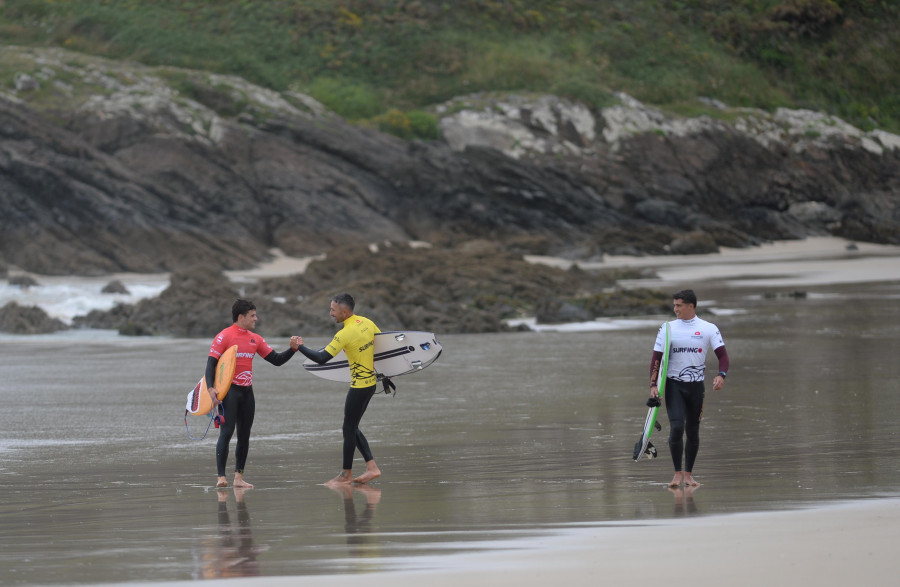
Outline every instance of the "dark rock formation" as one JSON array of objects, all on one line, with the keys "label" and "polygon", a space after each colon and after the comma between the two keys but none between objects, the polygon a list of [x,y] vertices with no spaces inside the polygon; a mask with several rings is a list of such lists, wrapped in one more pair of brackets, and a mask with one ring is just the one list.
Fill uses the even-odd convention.
[{"label": "dark rock formation", "polygon": [[16,334],[42,334],[65,330],[67,326],[61,321],[51,317],[41,308],[34,306],[22,306],[13,301],[0,308],[0,331]]},{"label": "dark rock formation", "polygon": [[[468,332],[493,332],[507,330],[506,319],[533,314],[537,309],[558,307],[579,308],[578,319],[615,315],[657,314],[668,311],[668,300],[613,287],[621,273],[589,272],[576,268],[564,270],[525,262],[520,255],[505,252],[496,244],[483,241],[452,250],[419,248],[388,242],[375,247],[348,246],[335,248],[324,260],[313,262],[303,275],[265,279],[256,284],[234,284],[214,269],[198,267],[174,273],[169,287],[157,298],[144,300],[133,306],[120,305],[107,312],[96,311],[75,320],[76,327],[117,328],[124,334],[162,334],[176,336],[209,337],[231,323],[230,308],[235,297],[250,299],[256,304],[260,318],[256,330],[265,336],[328,336],[336,329],[329,315],[329,301],[334,294],[347,291],[356,298],[358,312],[373,319],[383,330],[412,329],[445,333]],[[550,322],[573,318],[549,310],[544,312]]]},{"label": "dark rock formation", "polygon": [[[228,310],[236,294],[256,298],[263,331],[278,334],[328,332],[327,301],[336,290],[350,290],[382,327],[475,332],[504,329],[503,319],[540,308],[546,320],[590,315],[609,307],[628,312],[624,294],[607,303],[596,275],[540,269],[521,260],[527,253],[595,260],[606,254],[687,254],[815,235],[833,235],[861,241],[900,244],[900,137],[879,131],[865,133],[835,118],[808,111],[734,109],[731,121],[671,117],[621,94],[620,104],[597,111],[553,97],[491,96],[462,97],[449,108],[439,107],[443,140],[409,142],[343,121],[303,95],[258,88],[239,78],[184,71],[202,104],[171,89],[164,71],[53,50],[20,50],[19,63],[33,62],[43,79],[65,69],[68,93],[47,105],[25,103],[47,92],[17,90],[19,98],[0,91],[0,272],[12,267],[43,274],[106,274],[117,271],[177,271],[161,298],[84,317],[78,324],[109,325],[128,333],[209,336],[230,321]],[[239,288],[222,277],[219,270],[252,267],[277,247],[292,256],[328,253],[327,261],[312,264],[308,274]],[[433,245],[426,253],[396,246],[369,254],[366,244],[422,240]],[[639,310],[657,302],[632,300]]]},{"label": "dark rock formation", "polygon": [[27,275],[15,275],[8,278],[8,283],[9,285],[18,287],[22,289],[28,289],[32,287],[36,287],[40,286],[40,283],[32,277]]},{"label": "dark rock formation", "polygon": [[101,289],[101,293],[108,294],[128,294],[130,293],[126,286],[119,280],[113,280],[108,283]]},{"label": "dark rock formation", "polygon": [[297,95],[279,95],[234,78],[212,78],[196,71],[194,82],[213,90],[225,84],[245,94],[249,106],[237,116],[223,117],[207,107],[156,87],[131,87],[111,79],[107,85],[120,91],[74,99],[70,109],[46,114],[0,97],[0,259],[0,263],[46,274],[101,274],[114,271],[163,271],[198,263],[218,269],[247,267],[264,259],[273,246],[290,255],[318,254],[338,246],[388,240],[418,240],[449,247],[477,237],[502,242],[512,250],[587,259],[605,254],[709,252],[721,246],[744,247],[768,240],[830,234],[860,240],[900,244],[900,138],[884,133],[866,135],[855,129],[811,139],[797,130],[814,123],[827,130],[837,124],[811,113],[774,116],[752,112],[733,125],[707,119],[676,120],[624,97],[622,105],[594,113],[551,97],[507,111],[529,113],[522,121],[504,113],[477,122],[497,124],[520,146],[505,149],[502,140],[480,141],[484,129],[468,119],[448,117],[443,128],[452,141],[410,142],[352,125],[330,114],[296,108]]}]

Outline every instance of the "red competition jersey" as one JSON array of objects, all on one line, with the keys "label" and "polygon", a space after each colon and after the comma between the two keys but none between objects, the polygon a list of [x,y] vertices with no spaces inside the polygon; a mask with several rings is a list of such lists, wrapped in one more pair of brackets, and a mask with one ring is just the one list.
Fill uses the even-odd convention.
[{"label": "red competition jersey", "polygon": [[209,354],[218,360],[227,349],[234,345],[238,345],[234,376],[232,381],[234,385],[247,386],[252,385],[252,362],[255,354],[265,357],[273,351],[262,336],[233,324],[219,333],[212,343]]}]

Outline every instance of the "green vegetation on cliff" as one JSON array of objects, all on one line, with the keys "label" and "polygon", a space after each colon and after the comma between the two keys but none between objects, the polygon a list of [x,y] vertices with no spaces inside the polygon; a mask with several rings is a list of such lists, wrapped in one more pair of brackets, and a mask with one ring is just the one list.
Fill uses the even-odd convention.
[{"label": "green vegetation on cliff", "polygon": [[[434,130],[420,110],[455,96],[482,91],[522,91],[552,93],[599,106],[612,102],[611,92],[623,90],[641,100],[687,113],[698,107],[698,96],[720,100],[731,106],[810,108],[835,114],[864,129],[875,127],[900,131],[900,4],[892,0],[531,0],[345,0],[199,1],[177,0],[0,0],[0,39],[18,45],[52,45],[107,57],[235,74],[276,90],[292,89],[308,93],[350,120],[369,120],[402,135],[427,136]],[[12,84],[10,76],[4,75],[0,84]]]}]

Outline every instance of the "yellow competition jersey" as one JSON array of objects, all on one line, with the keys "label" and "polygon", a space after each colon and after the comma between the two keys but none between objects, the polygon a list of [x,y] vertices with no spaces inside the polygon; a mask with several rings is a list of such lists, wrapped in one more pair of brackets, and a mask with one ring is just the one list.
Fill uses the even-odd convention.
[{"label": "yellow competition jersey", "polygon": [[374,370],[374,336],[381,331],[370,319],[353,314],[343,322],[343,328],[337,332],[332,340],[324,349],[334,357],[343,349],[347,357],[351,373],[351,388],[362,388],[376,385],[377,381],[376,374]]}]

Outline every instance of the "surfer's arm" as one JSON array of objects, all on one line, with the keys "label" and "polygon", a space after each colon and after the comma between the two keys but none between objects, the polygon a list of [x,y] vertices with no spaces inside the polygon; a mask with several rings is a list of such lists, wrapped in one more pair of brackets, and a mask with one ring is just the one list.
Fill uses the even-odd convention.
[{"label": "surfer's arm", "polygon": [[206,368],[205,375],[207,386],[210,389],[214,388],[215,374],[216,367],[218,363],[218,359],[209,355]]},{"label": "surfer's arm", "polygon": [[650,387],[653,388],[658,386],[658,380],[661,363],[663,355],[662,351],[653,351],[651,359],[650,376]]},{"label": "surfer's arm", "polygon": [[289,348],[284,351],[278,352],[273,350],[263,358],[272,365],[276,366],[280,366],[286,363],[296,353],[292,348]]},{"label": "surfer's arm", "polygon": [[304,356],[319,364],[323,364],[332,359],[334,357],[324,349],[317,350],[313,350],[301,344],[298,349]]},{"label": "surfer's arm", "polygon": [[714,351],[718,359],[718,371],[720,375],[724,378],[728,371],[730,366],[730,362],[728,354],[726,349],[724,345],[715,349]]},{"label": "surfer's arm", "polygon": [[714,389],[719,391],[723,387],[728,370],[730,366],[730,360],[725,346],[724,345],[715,349],[714,351],[718,359],[718,373],[714,379]]}]

